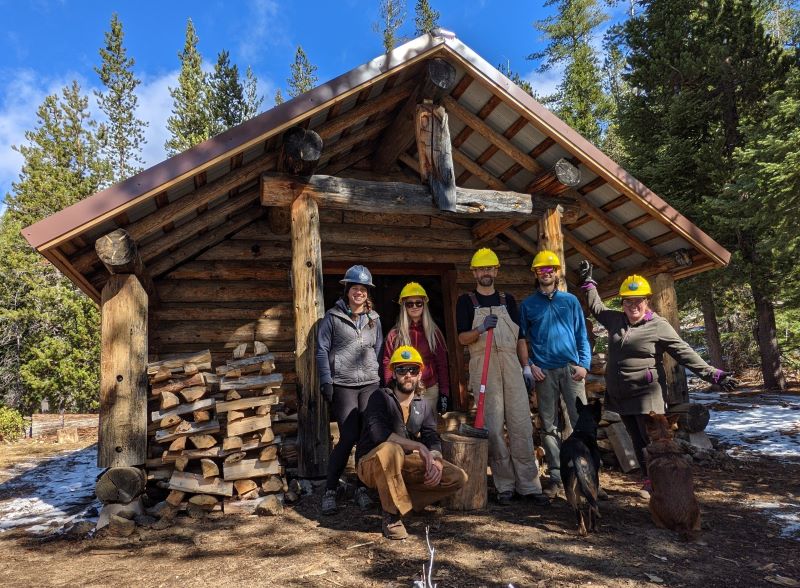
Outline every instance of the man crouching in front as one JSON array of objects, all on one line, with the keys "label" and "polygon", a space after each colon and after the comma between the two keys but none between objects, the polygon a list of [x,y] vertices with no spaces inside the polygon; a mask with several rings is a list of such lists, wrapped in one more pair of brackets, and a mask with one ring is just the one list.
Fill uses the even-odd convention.
[{"label": "man crouching in front", "polygon": [[395,378],[388,388],[380,388],[372,393],[362,418],[362,433],[356,449],[357,475],[365,485],[378,491],[383,511],[383,535],[390,539],[405,539],[408,535],[401,518],[412,509],[417,512],[455,492],[467,482],[467,475],[462,469],[444,460],[441,454],[441,442],[436,430],[434,410],[417,391],[420,383],[423,364],[420,354],[412,346],[400,346],[393,352],[389,366]]}]

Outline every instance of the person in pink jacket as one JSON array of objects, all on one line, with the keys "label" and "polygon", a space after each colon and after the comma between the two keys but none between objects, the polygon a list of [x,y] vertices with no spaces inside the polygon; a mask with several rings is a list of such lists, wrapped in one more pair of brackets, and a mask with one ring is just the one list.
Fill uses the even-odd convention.
[{"label": "person in pink jacket", "polygon": [[418,350],[422,357],[424,364],[422,375],[422,383],[425,389],[422,395],[431,407],[441,413],[447,412],[449,403],[449,368],[446,345],[444,336],[433,320],[428,307],[428,296],[423,287],[415,282],[409,282],[401,291],[399,299],[402,308],[396,324],[387,335],[384,347],[382,363],[383,379],[387,384],[393,377],[389,362],[393,352],[398,346],[409,345]]}]

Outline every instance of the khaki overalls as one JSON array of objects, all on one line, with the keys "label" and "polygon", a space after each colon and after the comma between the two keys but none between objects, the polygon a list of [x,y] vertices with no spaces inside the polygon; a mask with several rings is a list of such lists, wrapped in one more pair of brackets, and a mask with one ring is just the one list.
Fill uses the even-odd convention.
[{"label": "khaki overalls", "polygon": [[[484,403],[485,425],[489,433],[489,464],[491,468],[495,487],[498,493],[516,490],[520,495],[537,494],[542,492],[534,452],[532,424],[528,398],[517,354],[517,343],[519,328],[511,319],[505,306],[478,307],[474,294],[471,298],[475,307],[473,329],[477,328],[489,313],[498,315],[498,323],[494,331]],[[476,342],[469,345],[470,359],[469,369],[471,389],[477,402],[477,394],[479,390],[487,333],[482,333]],[[510,448],[506,444],[504,436],[504,423],[509,439]]]}]

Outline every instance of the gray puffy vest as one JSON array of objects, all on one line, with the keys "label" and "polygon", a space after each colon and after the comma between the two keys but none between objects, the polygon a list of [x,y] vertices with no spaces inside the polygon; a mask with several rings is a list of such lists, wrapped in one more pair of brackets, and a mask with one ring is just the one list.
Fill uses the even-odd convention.
[{"label": "gray puffy vest", "polygon": [[375,351],[375,347],[377,340],[379,315],[371,310],[369,316],[376,324],[370,329],[367,320],[363,321],[363,326],[359,329],[354,321],[343,308],[344,304],[339,300],[336,305],[327,311],[326,319],[331,321],[332,330],[331,345],[329,359],[331,374],[334,384],[344,386],[360,386],[379,382],[379,366]]}]

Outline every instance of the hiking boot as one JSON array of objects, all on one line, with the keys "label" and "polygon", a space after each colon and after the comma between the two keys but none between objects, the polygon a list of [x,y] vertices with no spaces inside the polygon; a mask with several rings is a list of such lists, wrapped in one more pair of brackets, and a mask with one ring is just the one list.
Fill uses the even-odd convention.
[{"label": "hiking boot", "polygon": [[530,494],[520,495],[520,499],[532,503],[536,506],[542,507],[550,505],[550,498],[543,493],[532,493]]},{"label": "hiking boot", "polygon": [[400,515],[396,513],[390,513],[383,510],[382,525],[383,534],[386,538],[394,540],[401,540],[407,538],[408,534],[403,523]]},{"label": "hiking boot", "polygon": [[559,494],[563,494],[564,490],[563,483],[559,480],[553,480],[543,491],[544,496],[550,499],[557,497]]},{"label": "hiking boot", "polygon": [[498,505],[503,506],[508,506],[511,504],[513,497],[513,491],[506,491],[502,492],[498,492],[496,496],[496,501]]},{"label": "hiking boot", "polygon": [[354,501],[355,503],[361,511],[366,511],[371,509],[373,505],[373,501],[368,494],[366,487],[361,486],[356,489],[354,495]]},{"label": "hiking boot", "polygon": [[642,486],[638,493],[639,496],[644,499],[649,499],[653,490],[651,480],[648,478],[644,478]]},{"label": "hiking boot", "polygon": [[336,502],[337,490],[333,489],[327,489],[322,497],[321,508],[321,513],[326,516],[336,514],[338,510]]}]

